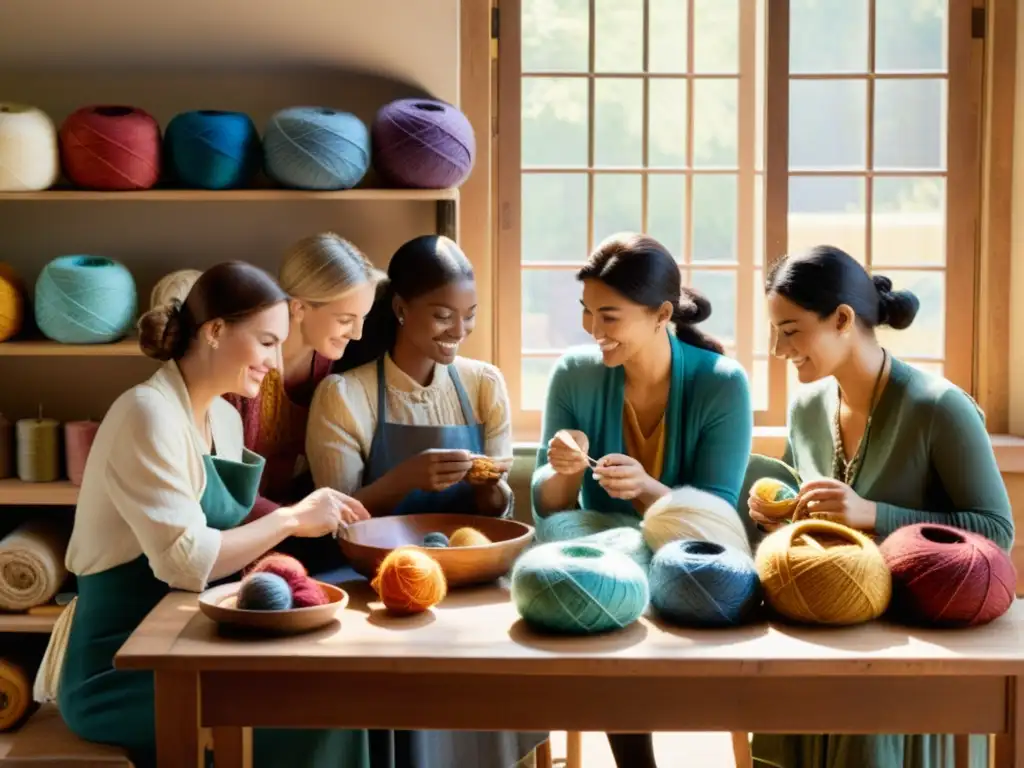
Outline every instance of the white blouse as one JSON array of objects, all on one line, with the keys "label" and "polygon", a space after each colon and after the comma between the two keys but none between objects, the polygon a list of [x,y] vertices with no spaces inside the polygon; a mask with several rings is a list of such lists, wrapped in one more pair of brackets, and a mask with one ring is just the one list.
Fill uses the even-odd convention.
[{"label": "white blouse", "polygon": [[[375,361],[342,374],[329,376],[320,383],[311,402],[307,427],[306,452],[316,487],[331,487],[349,495],[363,486],[362,480],[378,418],[377,365]],[[384,360],[387,418],[389,423],[417,426],[454,426],[466,424],[456,389],[446,366],[436,364],[430,383],[423,387],[398,367],[388,355]],[[457,357],[453,363],[472,406],[475,418],[484,425],[484,454],[495,457],[512,456],[512,435],[509,400],[505,382],[498,368],[483,361]]]}]

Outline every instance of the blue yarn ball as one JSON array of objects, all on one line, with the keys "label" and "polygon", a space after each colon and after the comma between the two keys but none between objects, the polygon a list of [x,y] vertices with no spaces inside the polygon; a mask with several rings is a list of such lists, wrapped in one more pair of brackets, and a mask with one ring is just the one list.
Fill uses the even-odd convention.
[{"label": "blue yarn ball", "polygon": [[283,577],[267,572],[256,572],[244,579],[240,587],[237,598],[237,607],[246,610],[286,610],[293,607],[293,595],[290,587]]},{"label": "blue yarn ball", "polygon": [[180,113],[171,120],[166,129],[164,143],[167,166],[178,181],[187,186],[216,190],[241,187],[248,183],[259,169],[262,161],[262,153],[258,130],[248,115],[238,112],[210,110],[197,110]]},{"label": "blue yarn ball", "polygon": [[422,546],[430,548],[444,548],[449,546],[449,539],[443,532],[429,532],[423,536]]},{"label": "blue yarn ball", "polygon": [[136,285],[130,272],[123,264],[109,258],[84,255],[69,255],[56,258],[44,267],[35,285],[35,319],[40,331],[51,340],[66,344],[97,344],[113,342],[125,336],[132,328],[138,304]]},{"label": "blue yarn ball", "polygon": [[539,630],[569,634],[594,634],[623,628],[635,622],[645,612],[649,599],[649,589],[646,575],[641,567],[626,555],[595,546],[570,542],[539,545],[523,554],[514,565],[511,576],[511,597],[520,615],[527,624]]},{"label": "blue yarn ball", "polygon": [[741,623],[761,602],[761,584],[752,558],[737,549],[706,541],[685,539],[668,543],[654,554],[648,573],[652,606],[658,615],[670,623],[688,626],[729,626]]},{"label": "blue yarn ball", "polygon": [[348,189],[358,185],[370,166],[371,152],[370,134],[366,125],[355,115],[323,107],[295,107],[278,111],[271,118],[264,135],[264,165],[269,176],[284,186],[301,189],[320,190]]}]

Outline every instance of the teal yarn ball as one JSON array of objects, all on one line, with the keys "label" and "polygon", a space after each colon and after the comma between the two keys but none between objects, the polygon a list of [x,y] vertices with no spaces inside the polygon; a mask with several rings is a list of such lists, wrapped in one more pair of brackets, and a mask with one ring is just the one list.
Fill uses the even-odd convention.
[{"label": "teal yarn ball", "polygon": [[443,532],[431,532],[424,535],[422,545],[429,548],[444,548],[449,546],[449,539]]},{"label": "teal yarn ball", "polygon": [[166,166],[172,177],[182,186],[215,190],[244,187],[260,169],[262,161],[262,149],[257,128],[249,116],[240,112],[209,110],[196,110],[181,113],[172,118],[165,131],[164,142]]},{"label": "teal yarn ball", "polygon": [[542,631],[564,634],[595,634],[623,628],[635,622],[645,612],[649,599],[647,576],[639,565],[626,555],[591,545],[557,542],[538,546],[525,553],[516,561],[511,574],[511,598],[520,615],[529,626]]},{"label": "teal yarn ball", "polygon": [[137,292],[134,280],[128,269],[121,263],[108,258],[85,255],[69,255],[56,258],[44,267],[35,284],[35,319],[40,331],[48,338],[63,344],[99,344],[113,342],[125,336],[132,328],[137,309]]},{"label": "teal yarn ball", "polygon": [[701,627],[732,626],[742,623],[762,601],[760,581],[752,558],[737,549],[710,542],[693,539],[684,539],[667,543],[653,555],[648,574],[651,593],[651,604],[657,615],[672,624]]},{"label": "teal yarn ball", "polygon": [[264,133],[264,167],[269,176],[286,187],[313,190],[334,190],[349,189],[357,185],[369,169],[371,157],[370,133],[366,125],[355,115],[324,107],[296,107],[278,111],[272,116]]},{"label": "teal yarn ball", "polygon": [[573,540],[596,533],[624,527],[630,527],[639,529],[641,520],[637,515],[612,512],[601,512],[593,510],[567,510],[544,516],[534,514],[536,540],[540,542],[566,541]]},{"label": "teal yarn ball", "polygon": [[293,607],[293,598],[291,589],[288,583],[279,575],[267,572],[254,572],[243,580],[238,593],[237,602],[237,608],[248,610],[286,610]]},{"label": "teal yarn ball", "polygon": [[647,544],[640,528],[620,527],[603,531],[572,540],[574,544],[589,545],[618,552],[627,556],[639,565],[646,571],[651,563],[653,553]]}]

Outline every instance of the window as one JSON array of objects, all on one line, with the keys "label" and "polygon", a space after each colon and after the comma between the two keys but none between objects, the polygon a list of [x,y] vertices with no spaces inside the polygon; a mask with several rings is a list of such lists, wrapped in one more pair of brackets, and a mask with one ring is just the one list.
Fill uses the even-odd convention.
[{"label": "window", "polygon": [[499,0],[501,19],[498,66],[498,359],[508,381],[519,440],[537,437],[549,371],[565,347],[590,341],[582,327],[575,271],[600,239],[620,230],[646,231],[676,254],[684,281],[707,294],[714,314],[702,327],[719,337],[749,373],[757,425],[783,426],[788,401],[797,387],[792,371],[769,355],[770,337],[762,291],[764,266],[787,251],[821,243],[836,244],[920,297],[921,309],[911,329],[880,334],[893,353],[971,389],[977,167],[977,79],[972,73],[971,0]]}]

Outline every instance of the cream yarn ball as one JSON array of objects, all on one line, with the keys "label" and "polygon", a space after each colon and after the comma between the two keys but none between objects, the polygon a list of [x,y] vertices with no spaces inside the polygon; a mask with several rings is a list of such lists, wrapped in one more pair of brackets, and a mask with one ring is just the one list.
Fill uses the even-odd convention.
[{"label": "cream yarn ball", "polygon": [[695,539],[732,547],[750,555],[751,547],[743,524],[737,512],[729,502],[714,494],[694,487],[686,486],[674,490],[650,506],[644,515],[641,527],[647,545],[654,552],[672,541],[683,539]]},{"label": "cream yarn ball", "polygon": [[0,191],[11,192],[25,192],[46,190],[59,178],[60,166],[56,126],[46,113],[32,106],[0,101]]},{"label": "cream yarn ball", "polygon": [[150,301],[150,309],[167,305],[175,299],[183,303],[196,280],[201,276],[202,272],[194,269],[183,269],[168,274],[159,280],[151,292]]}]

